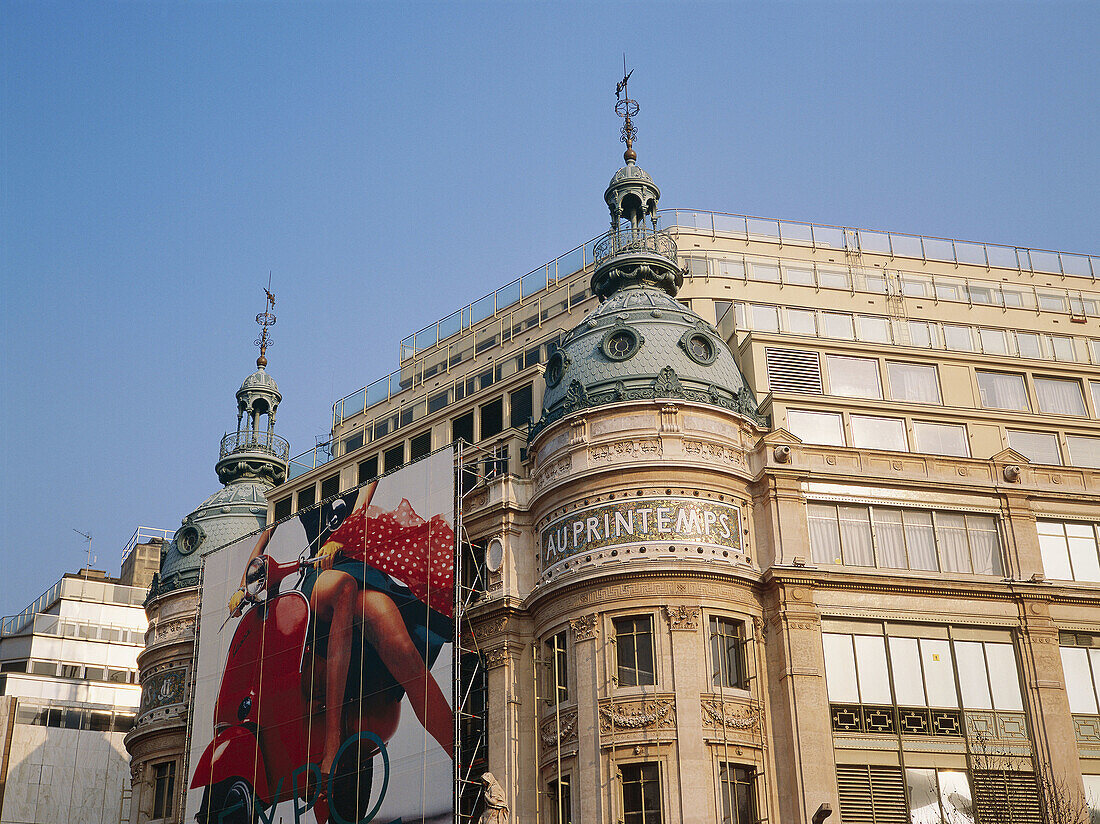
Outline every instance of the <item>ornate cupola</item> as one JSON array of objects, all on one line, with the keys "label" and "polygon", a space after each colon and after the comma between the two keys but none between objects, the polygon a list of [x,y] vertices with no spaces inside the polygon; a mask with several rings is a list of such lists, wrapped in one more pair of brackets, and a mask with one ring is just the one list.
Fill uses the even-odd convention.
[{"label": "ornate cupola", "polygon": [[227,484],[242,480],[262,481],[271,484],[277,484],[286,480],[287,465],[289,448],[287,442],[274,433],[275,417],[281,398],[277,383],[266,371],[266,348],[272,343],[268,329],[277,322],[274,313],[274,295],[266,289],[267,310],[257,315],[256,322],[262,326],[262,332],[256,343],[260,348],[256,371],[246,378],[236,393],[237,405],[237,426],[235,432],[226,434],[222,439],[216,471],[221,482]]},{"label": "ornate cupola", "polygon": [[618,85],[616,111],[624,120],[620,139],[626,143],[625,165],[614,174],[603,196],[610,212],[611,230],[594,244],[595,266],[590,285],[602,304],[563,337],[559,347],[547,363],[543,415],[531,435],[572,411],[615,402],[654,399],[684,400],[719,406],[759,423],[757,406],[731,351],[716,329],[676,299],[685,275],[678,262],[676,244],[671,234],[659,228],[657,210],[661,191],[648,174],[636,165],[634,117],[640,109],[627,95],[628,73]]}]

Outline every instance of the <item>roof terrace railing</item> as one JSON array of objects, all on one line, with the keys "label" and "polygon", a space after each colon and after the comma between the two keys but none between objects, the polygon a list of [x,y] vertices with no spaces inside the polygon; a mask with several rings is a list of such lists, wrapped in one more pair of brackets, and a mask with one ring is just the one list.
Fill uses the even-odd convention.
[{"label": "roof terrace railing", "polygon": [[42,611],[48,607],[60,597],[63,580],[59,581],[37,598],[31,604],[15,615],[3,618],[0,624],[0,636],[5,636],[17,634],[21,631],[32,621],[35,614]]},{"label": "roof terrace railing", "polygon": [[148,543],[152,538],[161,539],[164,543],[168,543],[174,535],[174,530],[138,526],[122,551],[122,561],[124,562],[134,550],[139,543]]},{"label": "roof terrace railing", "polygon": [[[856,253],[879,254],[930,261],[1013,269],[1019,271],[1096,278],[1100,275],[1100,257],[1020,247],[980,243],[917,235],[860,229],[717,212],[669,209],[659,211],[663,231],[680,230],[702,231],[708,234]],[[402,340],[400,358],[402,363],[542,292],[595,262],[594,245],[607,239],[605,234],[575,248]],[[411,370],[401,368],[337,400],[333,405],[333,425],[386,401],[414,384]],[[291,477],[325,462],[306,461],[313,465],[292,467]]]}]

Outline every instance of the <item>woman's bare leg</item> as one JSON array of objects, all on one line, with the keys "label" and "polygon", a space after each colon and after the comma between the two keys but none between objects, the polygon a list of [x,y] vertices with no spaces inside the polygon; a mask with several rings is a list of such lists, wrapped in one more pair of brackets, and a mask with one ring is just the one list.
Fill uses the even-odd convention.
[{"label": "woman's bare leg", "polygon": [[330,774],[342,737],[343,703],[351,653],[353,609],[355,605],[357,586],[356,580],[346,573],[327,569],[319,574],[311,595],[311,605],[317,620],[329,623],[329,630],[326,660],[325,729],[323,757],[320,767],[324,776]]},{"label": "woman's bare leg", "polygon": [[390,596],[376,591],[360,591],[358,601],[363,633],[373,644],[381,659],[395,679],[402,685],[418,718],[426,730],[440,745],[449,757],[453,757],[453,713],[441,690],[412,641],[399,611]]}]

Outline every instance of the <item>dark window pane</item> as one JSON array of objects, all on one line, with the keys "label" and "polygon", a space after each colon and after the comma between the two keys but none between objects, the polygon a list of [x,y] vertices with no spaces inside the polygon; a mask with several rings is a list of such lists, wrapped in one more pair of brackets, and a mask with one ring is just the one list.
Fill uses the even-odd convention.
[{"label": "dark window pane", "polygon": [[364,433],[362,429],[354,435],[348,438],[344,442],[344,450],[345,454],[353,451],[362,447],[364,443]]},{"label": "dark window pane", "polygon": [[533,416],[533,384],[529,384],[510,394],[510,427],[526,427]]},{"label": "dark window pane", "polygon": [[410,439],[410,460],[414,460],[431,452],[431,431],[429,430]]},{"label": "dark window pane", "polygon": [[321,498],[326,499],[339,493],[340,483],[339,475],[335,474],[321,481]]},{"label": "dark window pane", "polygon": [[313,505],[315,502],[315,488],[311,486],[298,491],[298,509],[301,510]]},{"label": "dark window pane", "polygon": [[292,510],[292,501],[290,496],[288,496],[275,503],[273,516],[275,521],[278,521],[289,516]]},{"label": "dark window pane", "polygon": [[378,473],[378,455],[373,455],[358,464],[358,483],[363,483],[377,477]]},{"label": "dark window pane", "polygon": [[481,439],[488,438],[500,433],[503,429],[503,399],[499,398],[480,407],[481,419],[480,435]]},{"label": "dark window pane", "polygon": [[384,452],[384,471],[388,472],[404,464],[405,458],[405,445],[402,443],[389,449]]},{"label": "dark window pane", "polygon": [[471,444],[474,443],[474,414],[472,411],[452,420],[452,442],[462,439]]}]

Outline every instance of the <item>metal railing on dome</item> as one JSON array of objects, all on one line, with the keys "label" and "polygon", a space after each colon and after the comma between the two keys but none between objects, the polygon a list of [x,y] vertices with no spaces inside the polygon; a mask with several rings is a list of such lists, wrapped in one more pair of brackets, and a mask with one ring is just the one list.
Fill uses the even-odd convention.
[{"label": "metal railing on dome", "polygon": [[289,442],[281,437],[265,431],[256,432],[242,431],[226,434],[221,441],[219,453],[219,458],[224,458],[231,454],[238,452],[253,452],[257,451],[266,452],[282,460],[286,460],[289,455]]},{"label": "metal railing on dome", "polygon": [[643,227],[636,230],[620,229],[607,233],[596,241],[593,247],[594,262],[599,263],[606,259],[624,254],[637,253],[649,253],[656,254],[675,261],[677,254],[676,242],[666,230],[647,229]]}]

